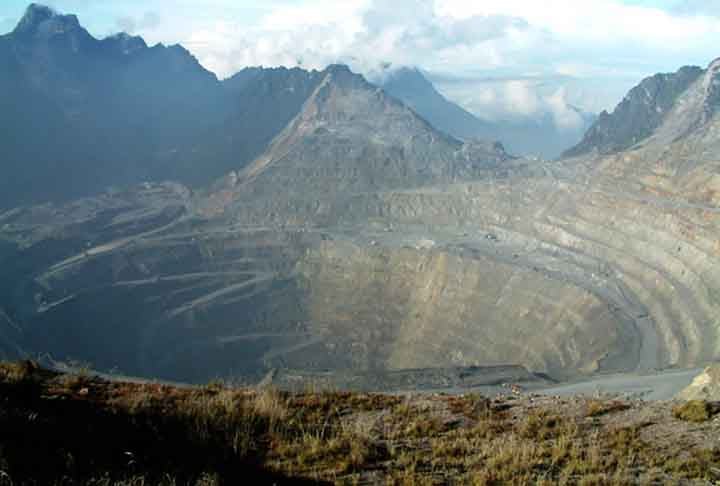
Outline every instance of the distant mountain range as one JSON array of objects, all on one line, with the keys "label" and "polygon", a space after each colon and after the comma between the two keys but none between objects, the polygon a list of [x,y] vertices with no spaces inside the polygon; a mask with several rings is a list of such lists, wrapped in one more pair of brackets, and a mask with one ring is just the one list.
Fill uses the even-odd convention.
[{"label": "distant mountain range", "polygon": [[[123,33],[97,40],[83,28],[75,15],[62,15],[49,8],[33,3],[13,31],[0,37],[0,90],[14,94],[0,99],[0,145],[4,149],[5,171],[13,176],[0,180],[0,208],[50,200],[63,200],[99,192],[109,186],[122,186],[143,181],[173,180],[195,187],[206,185],[232,170],[239,170],[259,156],[301,110],[328,72],[283,69],[248,68],[221,82],[181,46],[147,45],[143,39]],[[401,70],[383,85],[385,91],[408,105],[434,126],[455,139],[502,140],[519,153],[536,153],[528,147],[538,142],[539,153],[554,153],[572,144],[547,134],[551,124],[541,121],[532,126],[497,125],[482,121],[440,95],[418,70]]]},{"label": "distant mountain range", "polygon": [[511,154],[527,156],[536,156],[548,159],[555,159],[565,150],[579,142],[585,132],[595,120],[596,116],[573,107],[568,108],[576,111],[582,123],[574,128],[558,128],[551,114],[545,113],[535,118],[527,118],[508,120],[492,120],[480,118],[443,96],[418,68],[400,68],[386,76],[381,84],[384,90],[406,103],[436,127],[458,138],[467,139],[499,140]]},{"label": "distant mountain range", "polygon": [[147,180],[176,180],[193,186],[208,183],[255,158],[296,114],[322,77],[321,73],[292,69],[248,69],[223,82],[202,67],[190,53],[180,46],[148,45],[141,38],[120,34],[99,40],[89,34],[74,15],[61,15],[47,7],[32,4],[13,32],[0,37],[0,90],[13,95],[0,98],[0,144],[3,148],[4,170],[13,176],[0,179],[0,207],[9,207],[23,203],[71,198],[96,192],[112,185],[120,186]]}]

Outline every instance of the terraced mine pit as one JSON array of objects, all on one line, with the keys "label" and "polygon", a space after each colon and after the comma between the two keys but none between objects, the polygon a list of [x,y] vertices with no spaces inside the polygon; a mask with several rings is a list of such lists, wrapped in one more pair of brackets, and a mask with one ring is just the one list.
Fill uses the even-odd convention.
[{"label": "terraced mine pit", "polygon": [[[3,279],[4,293],[14,296],[1,315],[3,353],[12,358],[18,349],[43,350],[56,360],[89,362],[99,369],[170,380],[200,382],[221,376],[252,382],[274,376],[281,385],[290,376],[323,381],[329,372],[364,389],[393,382],[385,373],[416,369],[406,384],[431,387],[426,370],[515,365],[561,380],[599,373],[655,370],[671,367],[695,367],[718,356],[718,210],[687,197],[683,200],[646,188],[632,191],[612,177],[601,174],[588,186],[577,167],[565,163],[518,166],[503,176],[495,173],[469,181],[354,195],[340,204],[325,206],[321,197],[279,222],[275,216],[265,226],[252,226],[235,216],[207,217],[194,197],[178,185],[149,185],[118,195],[85,200],[61,208],[39,207],[3,214],[5,265],[12,278]],[[259,203],[278,217],[286,200],[276,195]],[[645,158],[635,153],[636,171]]]},{"label": "terraced mine pit", "polygon": [[[0,353],[7,358],[46,353],[50,360],[90,362],[97,369],[184,382],[202,382],[217,377],[294,386],[305,380],[368,389],[485,385],[522,379],[536,384],[603,374],[699,367],[720,357],[720,164],[716,156],[720,141],[716,90],[720,61],[705,70],[686,70],[645,81],[613,115],[605,116],[568,158],[553,162],[514,158],[495,142],[462,142],[438,131],[404,105],[341,65],[316,73],[297,114],[255,160],[230,172],[208,187],[189,189],[177,183],[147,183],[60,205],[29,206],[0,213],[0,292]],[[627,151],[616,148],[631,143],[602,127],[638,116],[647,118]],[[655,88],[664,94],[661,100],[648,98]]]},{"label": "terraced mine pit", "polygon": [[[341,213],[334,227],[312,225],[313,212],[304,213],[307,226],[258,227],[199,219],[192,214],[193,203],[180,189],[176,205],[146,206],[146,200],[110,215],[103,209],[90,214],[83,225],[63,225],[56,212],[31,211],[6,218],[16,240],[30,245],[11,258],[18,277],[8,291],[17,297],[7,319],[23,322],[21,336],[4,333],[5,340],[23,348],[45,350],[53,359],[87,361],[99,369],[171,380],[200,382],[221,376],[256,382],[275,370],[298,370],[311,380],[329,371],[379,376],[392,370],[418,370],[415,386],[425,386],[422,370],[517,364],[560,380],[600,372],[647,371],[670,366],[690,366],[712,358],[717,342],[712,328],[700,331],[698,326],[710,320],[716,304],[710,287],[716,266],[699,231],[692,242],[680,240],[672,231],[683,229],[681,214],[700,215],[704,210],[691,208],[669,215],[664,208],[589,190],[551,177],[519,175],[507,178],[387,192],[356,200],[346,218]],[[76,221],[78,208],[93,207],[90,200],[71,209],[68,221]],[[47,218],[54,218],[54,238],[47,239]],[[31,242],[40,237],[53,253]],[[374,381],[362,378],[359,388]]]}]

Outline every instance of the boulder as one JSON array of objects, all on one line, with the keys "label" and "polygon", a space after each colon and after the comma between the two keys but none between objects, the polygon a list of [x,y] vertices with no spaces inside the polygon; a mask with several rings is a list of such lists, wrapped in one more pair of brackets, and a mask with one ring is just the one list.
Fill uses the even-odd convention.
[{"label": "boulder", "polygon": [[715,364],[705,369],[704,372],[696,377],[690,386],[689,386],[678,395],[679,399],[688,401],[693,400],[720,401],[720,364]]}]

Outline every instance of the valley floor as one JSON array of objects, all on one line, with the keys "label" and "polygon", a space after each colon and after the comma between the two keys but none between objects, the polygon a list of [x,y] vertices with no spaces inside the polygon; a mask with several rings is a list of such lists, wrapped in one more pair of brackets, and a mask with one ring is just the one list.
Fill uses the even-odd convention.
[{"label": "valley floor", "polygon": [[269,389],[231,389],[219,383],[196,388],[179,388],[160,384],[110,382],[87,373],[63,374],[43,370],[31,362],[0,364],[0,484],[184,485],[255,484],[554,484],[713,484],[720,480],[720,405],[706,402],[675,403],[669,402],[531,394],[490,398],[474,394],[386,395],[312,391],[285,393]]}]

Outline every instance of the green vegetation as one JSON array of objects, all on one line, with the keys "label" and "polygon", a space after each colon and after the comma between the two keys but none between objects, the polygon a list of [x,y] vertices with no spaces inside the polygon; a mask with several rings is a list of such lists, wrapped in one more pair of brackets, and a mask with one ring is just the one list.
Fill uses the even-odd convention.
[{"label": "green vegetation", "polygon": [[678,419],[690,422],[700,423],[708,421],[716,414],[720,413],[720,404],[707,402],[702,400],[692,400],[677,406],[673,410],[674,417]]},{"label": "green vegetation", "polygon": [[[258,484],[336,483],[341,484],[571,484],[594,485],[617,484],[650,484],[689,480],[716,480],[715,472],[720,465],[720,450],[700,441],[689,447],[688,442],[662,440],[654,427],[673,425],[672,410],[662,404],[669,423],[648,422],[629,417],[635,409],[622,402],[542,399],[488,399],[476,395],[460,396],[435,395],[410,397],[313,391],[292,394],[270,389],[255,390],[230,388],[218,383],[203,388],[180,388],[149,384],[107,382],[91,376],[70,376],[45,371],[31,363],[0,364],[0,485],[88,484],[93,485],[193,485]],[[629,421],[617,421],[621,410]]]}]

